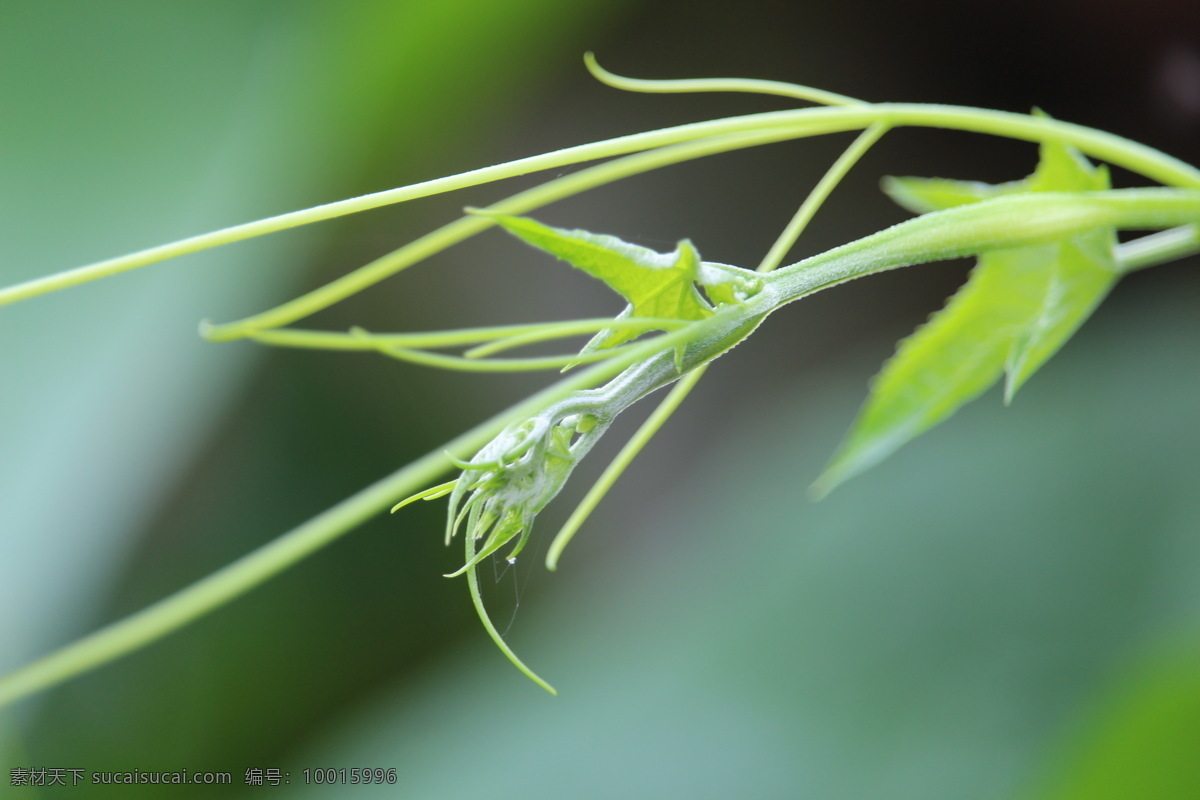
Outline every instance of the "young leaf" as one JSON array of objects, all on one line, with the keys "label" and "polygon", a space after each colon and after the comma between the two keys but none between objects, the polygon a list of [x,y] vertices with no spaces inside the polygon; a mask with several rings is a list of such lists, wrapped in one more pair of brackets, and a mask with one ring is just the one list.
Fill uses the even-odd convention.
[{"label": "young leaf", "polygon": [[[665,254],[625,242],[614,236],[595,234],[580,230],[566,230],[548,226],[529,218],[496,215],[492,218],[506,230],[529,244],[552,254],[605,283],[631,303],[623,317],[672,319],[689,321],[702,319],[712,314],[712,310],[695,287],[701,268],[700,257],[689,240],[680,241],[674,253]],[[637,335],[626,330],[607,330],[600,333],[588,349],[610,347]]]},{"label": "young leaf", "polygon": [[698,282],[702,287],[707,298],[716,306],[741,304],[758,293],[763,285],[760,273],[755,271],[715,262],[701,262],[698,274]]},{"label": "young leaf", "polygon": [[870,397],[833,460],[812,488],[817,495],[824,495],[841,482],[875,464],[919,434],[951,415],[954,411],[992,386],[1005,368],[1010,341],[1009,333],[1027,313],[1026,297],[1012,292],[1004,272],[1028,262],[1020,253],[1028,248],[991,252],[981,259],[968,281],[928,323],[898,345],[897,352],[873,382]]},{"label": "young leaf", "polygon": [[[1048,244],[983,252],[968,281],[940,312],[901,345],[873,384],[871,395],[842,446],[813,489],[823,495],[843,480],[875,464],[909,440],[944,419],[1007,373],[1006,400],[1064,343],[1109,291],[1117,276],[1114,260],[1115,231],[1101,228]],[[1037,171],[1026,180],[997,185],[937,179],[890,179],[884,189],[902,205],[919,211],[931,211],[1016,192],[1101,190],[1108,188],[1107,170],[1092,167],[1077,151],[1059,142],[1044,142]]]}]

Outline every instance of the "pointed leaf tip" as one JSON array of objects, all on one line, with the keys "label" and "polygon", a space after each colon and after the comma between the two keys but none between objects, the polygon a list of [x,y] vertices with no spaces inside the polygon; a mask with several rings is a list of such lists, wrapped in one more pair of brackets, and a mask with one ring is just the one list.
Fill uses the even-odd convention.
[{"label": "pointed leaf tip", "polygon": [[[711,315],[712,310],[696,288],[702,263],[694,244],[683,239],[672,253],[661,253],[626,242],[614,236],[551,227],[530,218],[493,215],[498,225],[528,244],[551,254],[603,282],[629,302],[629,307],[621,314],[623,318],[645,318],[696,321]],[[597,334],[583,349],[582,354],[614,346],[637,336],[638,331],[606,329]]]},{"label": "pointed leaf tip", "polygon": [[[1118,275],[1114,260],[1115,232],[1111,229],[1096,229],[1041,245],[982,252],[967,282],[929,322],[900,344],[894,357],[885,364],[849,434],[813,489],[823,495],[848,478],[874,465],[906,442],[940,422],[1006,375],[1004,400],[1008,404],[1032,374],[1062,346],[1108,292]],[[1059,141],[1042,142],[1037,170],[1025,180],[997,185],[939,179],[895,178],[885,181],[884,189],[904,207],[924,212],[1014,192],[1089,191],[1109,188],[1107,170],[1094,167],[1077,150]]]}]

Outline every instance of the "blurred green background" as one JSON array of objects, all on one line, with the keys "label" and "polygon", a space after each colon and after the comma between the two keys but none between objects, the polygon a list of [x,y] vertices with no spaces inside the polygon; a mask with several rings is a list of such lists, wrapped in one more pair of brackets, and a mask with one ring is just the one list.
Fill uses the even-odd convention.
[{"label": "blurred green background", "polygon": [[[0,713],[0,797],[303,797],[1192,798],[1200,794],[1200,460],[1200,267],[1194,259],[1129,277],[1072,343],[1005,410],[994,392],[819,505],[803,495],[852,417],[879,362],[963,280],[968,263],[919,267],[852,284],[787,309],[719,365],[598,510],[552,575],[539,567],[546,539],[635,423],[615,431],[540,521],[535,550],[487,587],[495,614],[517,651],[561,691],[549,698],[504,662],[475,621],[462,582],[440,578],[460,556],[441,547],[441,503],[375,521],[228,607],[134,655]],[[767,98],[626,95],[593,83],[580,64],[589,48],[614,72],[646,77],[745,76],[797,81],[869,99],[946,102],[1048,113],[1117,132],[1200,164],[1200,11],[1191,0],[1152,3],[780,3],[410,0],[333,2],[132,0],[103,3],[0,0],[0,284],[21,280],[228,224],[599,138],[703,118],[785,106]],[[206,344],[195,333],[199,319],[230,320],[275,304],[531,181],[521,179],[245,243],[0,310],[0,670],[6,671],[206,575],[547,382],[548,378],[447,375],[372,357]],[[708,260],[753,265],[848,136],[734,154],[641,177],[544,209],[546,222],[611,233],[662,251],[690,236]],[[321,315],[314,324],[406,330],[614,313],[620,304],[600,286],[491,232]],[[876,189],[884,172],[1007,181],[1032,170],[1034,147],[959,134],[906,130],[890,134],[836,193],[796,250],[802,257],[904,218]],[[234,787],[21,789],[7,786],[12,767],[231,771]],[[304,786],[304,768],[395,767],[395,786]],[[288,787],[244,787],[248,767],[289,771]]]}]

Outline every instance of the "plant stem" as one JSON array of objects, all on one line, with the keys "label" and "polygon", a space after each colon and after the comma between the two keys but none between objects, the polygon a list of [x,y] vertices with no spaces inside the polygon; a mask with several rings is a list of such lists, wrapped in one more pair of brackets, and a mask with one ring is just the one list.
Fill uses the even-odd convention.
[{"label": "plant stem", "polygon": [[600,66],[593,53],[588,52],[584,57],[585,64],[589,72],[601,82],[618,89],[641,93],[701,93],[724,92],[762,94],[779,96],[826,105],[866,105],[864,101],[835,93],[785,82],[766,80],[715,78],[651,80],[632,78],[616,75]]},{"label": "plant stem", "polygon": [[357,327],[345,332],[282,328],[254,332],[246,337],[260,343],[285,347],[345,351],[377,350],[383,347],[427,349],[486,343],[464,355],[472,358],[531,343],[592,333],[607,329],[616,329],[644,332],[651,330],[671,330],[683,327],[686,323],[673,319],[607,317],[554,322],[405,333],[376,333]]},{"label": "plant stem", "polygon": [[1188,225],[1162,231],[1121,244],[1116,249],[1117,262],[1122,271],[1126,273],[1185,257],[1200,252],[1200,225]]},{"label": "plant stem", "polygon": [[[984,250],[1048,241],[1092,228],[1142,229],[1194,224],[1200,217],[1200,191],[1189,189],[1144,189],[1065,193],[1051,192],[1004,196],[921,215],[884,230],[778,270],[766,278],[785,304],[815,292],[859,277],[904,266],[971,255]],[[1155,247],[1156,258],[1163,261],[1178,245],[1173,240]],[[1142,252],[1137,258],[1144,263],[1151,256]]]},{"label": "plant stem", "polygon": [[474,358],[396,347],[380,346],[377,352],[399,360],[447,370],[474,372],[506,372],[552,370],[562,370],[567,367],[579,364],[606,360],[631,350],[630,346],[615,347],[585,354],[569,353],[553,356],[518,358]]},{"label": "plant stem", "polygon": [[703,365],[689,372],[673,386],[671,391],[627,442],[590,489],[553,539],[546,558],[546,567],[550,570],[555,570],[562,553],[580,528],[619,477],[687,396],[706,371],[708,365]]},{"label": "plant stem", "polygon": [[[465,570],[469,594],[477,615],[491,639],[512,664],[520,671],[552,695],[557,695],[556,689],[529,668],[516,654],[507,643],[493,622],[484,605],[476,567],[468,566]],[[471,565],[476,556],[474,536],[469,531],[464,535],[465,545],[465,563]]]},{"label": "plant stem", "polygon": [[[683,125],[566,148],[557,151],[241,224],[0,289],[0,306],[197,251],[374,208],[567,165],[733,134],[772,130],[782,133],[778,137],[723,139],[724,145],[694,157],[776,141],[865,128],[879,123],[890,127],[912,126],[954,129],[1032,141],[1056,139],[1078,147],[1081,151],[1168,185],[1200,187],[1200,171],[1184,162],[1130,140],[1082,126],[1041,117],[964,107],[923,104],[881,103],[768,112]],[[444,248],[490,226],[477,222],[436,239]],[[676,161],[654,164],[652,159],[639,170],[614,172],[605,183]],[[537,205],[526,208],[492,207],[506,213],[524,213]],[[259,328],[288,323],[265,324],[260,318],[251,318]],[[422,252],[416,260],[432,253]]]},{"label": "plant stem", "polygon": [[[299,526],[206,577],[140,611],[96,631],[0,679],[0,706],[64,681],[130,653],[220,607],[325,546],[395,502],[396,498],[429,482],[451,466],[440,448],[369,486]],[[448,442],[447,449],[462,452],[483,444],[502,426],[496,418]]]},{"label": "plant stem", "polygon": [[[239,321],[210,327],[207,336],[210,340],[223,341],[239,338],[257,330],[287,325],[341,301],[427,258],[496,225],[491,216],[477,213],[460,218],[317,289],[274,308]],[[666,166],[751,146],[781,141],[792,138],[790,130],[770,128],[702,139],[620,158],[548,182],[489,206],[486,210],[489,214],[518,215],[614,181]]]},{"label": "plant stem", "polygon": [[0,678],[0,707],[116,660],[184,626],[245,593],[343,535],[420,487],[428,484],[454,465],[447,453],[470,456],[509,424],[585,388],[594,386],[655,353],[661,347],[670,348],[686,339],[690,332],[684,328],[633,347],[629,352],[564,379],[471,429],[438,448],[212,574],[130,616],[110,624],[46,656]]},{"label": "plant stem", "polygon": [[876,123],[862,132],[847,150],[843,152],[808,195],[757,267],[757,271],[765,273],[777,269],[820,207],[848,172],[859,160],[887,131],[888,127],[882,123]]}]

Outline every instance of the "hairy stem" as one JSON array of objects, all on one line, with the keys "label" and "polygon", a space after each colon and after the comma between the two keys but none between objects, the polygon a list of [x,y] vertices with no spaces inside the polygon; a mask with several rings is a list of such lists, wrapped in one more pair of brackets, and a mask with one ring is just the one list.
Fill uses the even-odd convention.
[{"label": "hairy stem", "polygon": [[546,558],[546,567],[550,570],[556,570],[563,551],[588,517],[624,471],[680,405],[705,373],[707,364],[693,370],[677,382],[667,397],[661,402],[620,451],[589,490],[553,539]]}]

